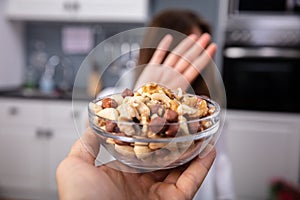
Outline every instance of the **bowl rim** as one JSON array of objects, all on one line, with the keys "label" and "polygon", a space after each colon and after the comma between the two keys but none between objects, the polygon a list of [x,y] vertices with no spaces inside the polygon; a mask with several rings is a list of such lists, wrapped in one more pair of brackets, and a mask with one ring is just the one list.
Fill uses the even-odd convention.
[{"label": "bowl rim", "polygon": [[[159,143],[180,142],[187,141],[196,140],[208,137],[216,133],[214,130],[219,128],[220,122],[220,115],[221,109],[219,104],[215,101],[205,96],[189,94],[183,94],[186,95],[199,97],[202,99],[206,100],[208,104],[210,104],[215,107],[215,112],[211,115],[202,118],[190,120],[185,122],[172,122],[174,123],[167,122],[163,125],[175,125],[186,124],[204,121],[213,119],[217,119],[217,122],[210,127],[202,131],[195,133],[187,135],[171,137],[153,138],[125,136],[116,135],[111,133],[107,133],[102,129],[94,123],[94,117],[98,117],[98,118],[118,124],[131,125],[144,125],[143,123],[129,122],[124,121],[112,120],[102,117],[98,115],[91,110],[90,106],[88,106],[89,122],[93,130],[105,137],[131,143],[134,142],[145,142],[147,143],[152,142]],[[110,97],[114,95],[119,95],[122,93],[115,93],[90,101],[93,103],[99,102],[105,98]]]},{"label": "bowl rim", "polygon": [[[203,121],[208,120],[215,117],[219,116],[221,109],[219,104],[215,101],[205,96],[188,94],[187,95],[199,97],[205,100],[213,106],[214,106],[216,110],[215,111],[213,114],[202,118],[194,119],[190,120],[186,122],[167,122],[163,124],[167,125],[174,125],[184,123],[191,123]],[[92,112],[90,107],[88,107],[88,113],[96,117],[98,117],[101,119],[110,121],[114,123],[128,125],[145,125],[142,123],[138,123],[134,122],[124,121],[113,120],[106,118],[100,116],[93,112]],[[90,102],[94,103],[98,102],[104,99],[105,98],[115,95],[122,94],[120,93],[114,93],[116,94],[107,95],[98,99],[93,100]]]},{"label": "bowl rim", "polygon": [[96,133],[106,138],[109,138],[122,141],[123,142],[132,143],[136,142],[147,143],[167,143],[180,142],[184,142],[198,140],[209,137],[215,134],[219,128],[220,122],[221,121],[217,121],[213,126],[209,127],[209,128],[197,133],[187,135],[175,137],[170,137],[154,138],[150,138],[135,136],[137,137],[115,135],[115,134],[104,132],[100,127],[95,125],[96,124],[92,124],[91,127]]}]

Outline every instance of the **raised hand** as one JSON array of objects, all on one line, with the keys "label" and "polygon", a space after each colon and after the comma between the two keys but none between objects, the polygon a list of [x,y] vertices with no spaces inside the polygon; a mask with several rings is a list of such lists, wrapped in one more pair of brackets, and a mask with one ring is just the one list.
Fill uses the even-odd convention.
[{"label": "raised hand", "polygon": [[193,34],[183,40],[167,55],[168,49],[172,43],[173,39],[171,35],[166,35],[160,42],[150,61],[145,68],[139,77],[136,83],[135,88],[137,88],[144,84],[148,82],[156,82],[160,84],[164,85],[172,89],[182,88],[184,90],[188,88],[190,84],[211,61],[215,53],[217,48],[216,44],[210,42],[211,38],[209,34],[205,33],[200,36],[199,38]]}]

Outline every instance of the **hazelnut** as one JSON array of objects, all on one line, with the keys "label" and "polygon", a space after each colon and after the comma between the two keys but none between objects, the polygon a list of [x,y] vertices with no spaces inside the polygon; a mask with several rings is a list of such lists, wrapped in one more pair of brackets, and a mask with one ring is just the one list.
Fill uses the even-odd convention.
[{"label": "hazelnut", "polygon": [[149,124],[149,127],[150,131],[154,132],[155,133],[163,133],[166,129],[167,128],[166,123],[167,122],[165,118],[160,117],[156,117],[152,119],[151,120]]},{"label": "hazelnut", "polygon": [[159,116],[162,116],[164,112],[164,109],[162,105],[156,104],[154,106],[153,104],[150,108],[151,115],[156,114]]},{"label": "hazelnut", "polygon": [[133,91],[127,88],[122,92],[122,96],[123,98],[127,96],[134,96],[134,95]]},{"label": "hazelnut", "polygon": [[117,102],[113,99],[109,98],[104,98],[102,101],[102,106],[104,109],[107,108],[117,108],[118,106]]},{"label": "hazelnut", "polygon": [[[118,140],[114,139],[114,142],[119,145],[130,145],[130,143],[125,142]],[[116,135],[121,136],[126,136],[124,133],[120,132],[118,133],[114,134]]]},{"label": "hazelnut", "polygon": [[106,120],[105,129],[108,133],[109,132],[119,132],[119,129],[116,123],[108,120],[107,122]]},{"label": "hazelnut", "polygon": [[198,122],[192,122],[188,123],[188,126],[190,134],[198,133],[199,132],[203,130],[203,129],[202,125]]},{"label": "hazelnut", "polygon": [[177,122],[178,120],[178,114],[177,112],[170,109],[168,109],[168,111],[167,109],[164,115],[164,116],[168,122]]},{"label": "hazelnut", "polygon": [[161,149],[159,149],[154,152],[155,156],[159,158],[165,157],[166,156],[170,154],[171,153],[170,150],[163,148]]},{"label": "hazelnut", "polygon": [[169,126],[165,133],[168,137],[175,137],[179,130],[180,126],[179,124],[173,124],[169,125]]}]

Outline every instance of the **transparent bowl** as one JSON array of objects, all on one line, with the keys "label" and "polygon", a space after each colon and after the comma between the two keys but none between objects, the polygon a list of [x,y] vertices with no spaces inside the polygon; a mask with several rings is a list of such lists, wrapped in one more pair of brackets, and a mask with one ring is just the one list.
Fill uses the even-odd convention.
[{"label": "transparent bowl", "polygon": [[[215,101],[203,96],[196,96],[202,99],[206,100],[208,107],[215,107],[214,112],[210,115],[203,118],[190,120],[183,122],[167,123],[154,125],[112,120],[98,116],[89,105],[89,122],[91,127],[98,136],[99,136],[101,145],[117,160],[126,165],[135,168],[147,170],[156,170],[173,168],[184,164],[190,161],[198,155],[203,158],[214,146],[219,135],[220,121],[220,107]],[[155,134],[151,136],[142,134],[145,128],[153,130],[167,131],[171,127],[176,130],[171,137],[160,137]],[[121,127],[125,127],[139,134],[130,136],[120,133],[109,132],[105,129],[106,124]],[[91,102],[95,104],[103,99],[99,99]],[[187,130],[190,134],[183,134],[183,129]],[[197,95],[189,95],[193,97]]]}]

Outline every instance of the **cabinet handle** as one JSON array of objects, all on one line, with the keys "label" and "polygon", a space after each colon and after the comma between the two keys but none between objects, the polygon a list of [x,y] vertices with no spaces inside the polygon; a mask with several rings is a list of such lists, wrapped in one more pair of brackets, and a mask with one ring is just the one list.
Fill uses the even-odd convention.
[{"label": "cabinet handle", "polygon": [[17,107],[13,106],[14,107],[10,107],[8,111],[9,115],[14,116],[15,116],[19,113],[19,109]]},{"label": "cabinet handle", "polygon": [[51,130],[45,130],[44,133],[45,138],[49,139],[53,137],[53,131]]},{"label": "cabinet handle", "polygon": [[44,134],[44,131],[42,129],[38,129],[36,132],[36,137],[38,138],[42,138]]},{"label": "cabinet handle", "polygon": [[38,129],[36,132],[37,139],[38,138],[42,138],[49,139],[53,137],[53,131],[51,130]]},{"label": "cabinet handle", "polygon": [[69,2],[65,2],[63,5],[64,9],[68,11],[73,9],[71,8],[73,7],[71,3]]},{"label": "cabinet handle", "polygon": [[71,10],[75,11],[78,11],[80,9],[80,5],[77,1],[75,2],[74,2],[72,7],[73,9]]}]

